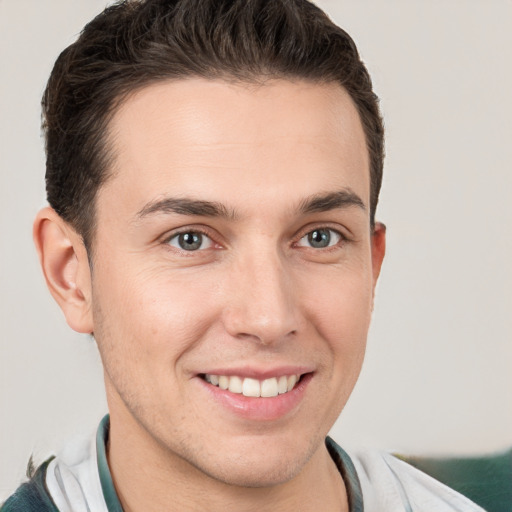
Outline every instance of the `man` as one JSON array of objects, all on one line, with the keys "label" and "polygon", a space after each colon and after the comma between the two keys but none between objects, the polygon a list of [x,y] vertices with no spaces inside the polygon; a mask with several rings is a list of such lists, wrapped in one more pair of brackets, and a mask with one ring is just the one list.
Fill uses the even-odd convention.
[{"label": "man", "polygon": [[391,511],[481,510],[468,500],[392,457],[372,453],[352,457],[326,436],[349,397],[361,369],[377,280],[385,250],[385,227],[374,221],[383,163],[383,127],[370,79],[351,38],[306,0],[181,0],[129,1],[112,5],[86,26],[78,41],[62,52],[52,73],[43,100],[47,156],[47,192],[50,205],[37,215],[33,234],[48,287],[75,331],[94,334],[102,358],[109,411],[92,443],[72,446],[40,467],[33,478],[8,500],[2,510],[74,511],[251,510]]}]

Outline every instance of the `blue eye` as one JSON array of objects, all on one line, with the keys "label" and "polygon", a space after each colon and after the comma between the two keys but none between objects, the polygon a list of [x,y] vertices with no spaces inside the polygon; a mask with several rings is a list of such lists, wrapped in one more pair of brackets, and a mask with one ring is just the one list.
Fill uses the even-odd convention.
[{"label": "blue eye", "polygon": [[172,246],[184,251],[196,251],[209,248],[211,247],[213,243],[211,239],[207,236],[200,232],[194,231],[190,231],[188,232],[184,232],[177,234],[170,238],[168,243]]},{"label": "blue eye", "polygon": [[342,238],[341,234],[336,231],[332,229],[324,228],[320,228],[312,231],[308,233],[300,239],[297,245],[303,247],[309,247],[319,249],[330,247],[335,245],[339,243]]}]

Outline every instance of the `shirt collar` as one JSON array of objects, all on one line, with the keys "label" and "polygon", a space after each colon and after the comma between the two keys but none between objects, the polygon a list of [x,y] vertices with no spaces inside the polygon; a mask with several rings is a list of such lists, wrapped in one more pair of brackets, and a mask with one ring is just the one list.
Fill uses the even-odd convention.
[{"label": "shirt collar", "polygon": [[[325,441],[326,446],[344,481],[346,488],[350,512],[364,512],[361,485],[354,465],[349,455],[336,443],[328,436]],[[110,424],[108,413],[102,420],[99,425],[96,438],[97,454],[97,461],[100,480],[105,501],[109,512],[124,512],[116,492],[108,464],[106,450],[109,436]]]}]

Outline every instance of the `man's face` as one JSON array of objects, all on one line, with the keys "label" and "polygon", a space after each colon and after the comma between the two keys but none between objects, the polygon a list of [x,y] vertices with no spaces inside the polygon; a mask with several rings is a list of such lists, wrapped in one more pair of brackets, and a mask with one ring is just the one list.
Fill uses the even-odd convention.
[{"label": "man's face", "polygon": [[383,232],[372,235],[369,220],[369,187],[368,154],[359,117],[347,93],[339,85],[276,81],[258,87],[195,79],[151,85],[129,98],[112,119],[109,135],[114,148],[114,176],[98,191],[92,278],[92,309],[94,332],[103,359],[112,425],[123,425],[124,432],[137,432],[136,441],[224,482],[257,487],[285,481],[296,475],[323,448],[323,440],[350,395],[361,368],[372,307],[374,287],[382,258]]}]

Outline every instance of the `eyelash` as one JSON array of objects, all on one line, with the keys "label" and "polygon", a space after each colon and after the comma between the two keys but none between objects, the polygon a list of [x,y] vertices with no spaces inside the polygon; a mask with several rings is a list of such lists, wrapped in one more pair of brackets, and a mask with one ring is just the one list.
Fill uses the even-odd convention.
[{"label": "eyelash", "polygon": [[179,236],[189,234],[193,234],[200,235],[208,239],[212,245],[215,245],[216,243],[211,234],[204,229],[197,227],[186,229],[175,232],[168,236],[163,240],[163,243],[170,246],[179,251],[186,254],[189,253],[199,252],[206,249],[201,249],[189,251],[179,247],[172,246],[171,243],[175,238],[177,240]]},{"label": "eyelash", "polygon": [[[299,239],[294,245],[298,247],[305,247],[310,249],[319,250],[333,250],[337,248],[340,244],[348,241],[346,237],[338,230],[327,226],[318,226],[303,233]],[[311,245],[305,246],[300,244],[300,242],[308,238],[318,232],[328,232],[328,245],[325,247],[312,247]],[[331,243],[334,233],[335,243]],[[311,243],[311,240],[308,241]]]},{"label": "eyelash", "polygon": [[[296,242],[293,243],[292,246],[319,251],[325,251],[334,250],[340,246],[340,244],[344,244],[350,241],[344,234],[337,229],[324,225],[320,225],[315,227],[309,227],[306,229],[302,230]],[[196,234],[207,238],[212,246],[219,245],[208,230],[197,227],[186,228],[173,233],[165,238],[162,243],[172,247],[173,249],[185,254],[189,254],[206,250],[212,247],[201,248],[193,250],[188,250],[178,247],[172,245],[170,241],[177,240],[179,236],[187,234]],[[337,239],[336,242],[325,247],[315,247],[300,245],[301,241],[314,233],[321,231],[329,231],[331,238],[333,233]]]}]

